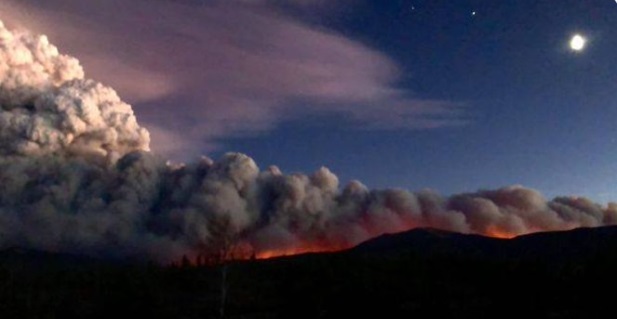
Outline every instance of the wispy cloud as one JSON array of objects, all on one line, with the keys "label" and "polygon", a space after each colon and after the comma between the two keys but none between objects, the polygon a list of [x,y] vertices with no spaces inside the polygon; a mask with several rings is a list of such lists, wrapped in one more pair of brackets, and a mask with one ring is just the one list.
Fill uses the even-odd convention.
[{"label": "wispy cloud", "polygon": [[[194,155],[213,147],[216,140],[238,134],[254,134],[271,129],[281,122],[297,114],[335,112],[345,116],[360,127],[380,129],[416,129],[440,127],[465,123],[457,104],[441,101],[429,101],[413,98],[410,93],[396,87],[401,71],[398,65],[384,54],[336,33],[311,27],[275,8],[277,1],[196,1],[92,0],[87,2],[75,0],[7,0],[0,2],[0,18],[49,35],[60,47],[81,60],[90,76],[109,84],[135,106],[139,121],[152,130],[154,150],[175,157]],[[323,1],[299,1],[300,5],[319,4]]]}]

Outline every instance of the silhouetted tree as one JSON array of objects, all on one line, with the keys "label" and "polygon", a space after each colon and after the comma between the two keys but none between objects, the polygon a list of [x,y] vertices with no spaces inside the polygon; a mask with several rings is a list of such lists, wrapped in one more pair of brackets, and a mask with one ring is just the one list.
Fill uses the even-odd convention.
[{"label": "silhouetted tree", "polygon": [[228,294],[228,272],[231,261],[238,257],[239,249],[239,240],[240,236],[238,231],[228,216],[212,219],[208,225],[208,228],[211,236],[207,247],[204,247],[205,258],[208,263],[216,265],[220,268],[221,277],[220,286],[220,297],[219,312],[220,318],[224,318]]},{"label": "silhouetted tree", "polygon": [[181,263],[181,267],[184,268],[188,268],[192,266],[192,264],[189,258],[185,255],[183,255]]},{"label": "silhouetted tree", "polygon": [[201,254],[200,253],[197,257],[196,261],[196,265],[199,267],[203,267],[205,264],[204,260],[204,256]]}]

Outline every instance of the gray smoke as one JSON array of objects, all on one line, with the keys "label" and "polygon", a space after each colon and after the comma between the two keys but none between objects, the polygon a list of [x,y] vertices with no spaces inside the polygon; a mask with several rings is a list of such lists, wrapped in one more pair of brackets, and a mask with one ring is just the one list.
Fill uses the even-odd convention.
[{"label": "gray smoke", "polygon": [[447,198],[428,191],[414,193],[403,189],[370,190],[357,180],[341,188],[337,177],[326,168],[321,168],[311,175],[297,174],[284,175],[276,166],[261,171],[254,161],[245,155],[230,152],[216,162],[207,158],[185,165],[171,165],[150,153],[148,132],[139,126],[129,105],[121,101],[112,89],[85,77],[77,59],[62,54],[43,36],[35,36],[23,31],[8,31],[0,21],[0,248],[19,247],[102,256],[148,258],[163,261],[177,260],[182,255],[195,256],[215,252],[224,238],[231,240],[243,249],[260,255],[346,248],[383,233],[402,231],[417,227],[431,227],[459,232],[508,237],[538,231],[569,229],[582,226],[592,227],[617,223],[617,203],[604,207],[584,198],[557,198],[549,202],[537,191],[518,186],[458,195]]},{"label": "gray smoke", "polygon": [[148,150],[149,136],[146,130],[139,127],[130,106],[120,100],[114,90],[91,80],[84,79],[84,73],[78,61],[74,58],[59,54],[57,48],[50,44],[45,36],[34,36],[22,31],[11,32],[0,22],[0,123],[0,156],[34,156],[54,153],[81,156],[107,157],[110,162],[129,152],[137,150]]}]

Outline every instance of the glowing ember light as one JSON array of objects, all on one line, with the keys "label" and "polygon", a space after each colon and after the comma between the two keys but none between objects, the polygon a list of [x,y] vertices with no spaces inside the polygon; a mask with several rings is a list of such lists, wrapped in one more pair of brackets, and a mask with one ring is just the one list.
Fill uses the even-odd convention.
[{"label": "glowing ember light", "polygon": [[515,234],[511,233],[498,229],[488,229],[486,233],[487,234],[481,234],[481,235],[494,238],[507,239],[511,239],[519,235],[520,234]]},{"label": "glowing ember light", "polygon": [[296,247],[284,249],[278,249],[266,250],[259,252],[255,255],[257,259],[267,259],[271,258],[296,255],[310,253],[317,253],[334,252],[342,250],[350,247],[340,247],[318,246],[308,246],[304,247]]},{"label": "glowing ember light", "polygon": [[[283,248],[261,249],[256,249],[247,243],[241,243],[234,248],[229,260],[259,260],[312,253],[326,253],[339,252],[344,250],[353,248],[358,243],[344,242],[338,242],[334,243],[326,241],[319,241],[317,242],[304,242],[300,243],[296,246],[288,246]],[[525,231],[508,231],[496,226],[490,226],[482,232],[475,233],[478,235],[492,238],[505,239],[512,239],[518,236],[537,232],[548,231],[548,229],[532,229]],[[222,262],[221,260],[209,260],[207,254],[200,257],[191,258],[190,261],[197,265],[208,264],[216,264]],[[376,232],[371,234],[369,240],[383,234],[383,232]],[[568,227],[559,228],[559,230],[570,230],[576,228],[576,224]],[[416,226],[413,226],[399,231],[402,232],[420,228]]]},{"label": "glowing ember light", "polygon": [[[340,243],[336,245],[329,243],[305,243],[297,247],[289,247],[278,249],[270,249],[256,252],[252,258],[261,259],[265,259],[288,256],[291,256],[309,253],[322,253],[342,251],[342,250],[349,249],[355,246],[349,243],[345,244]],[[479,235],[488,237],[504,239],[511,239],[524,233],[514,233],[503,230],[496,227],[490,227],[483,233],[479,233]],[[374,238],[384,233],[377,233],[370,237]],[[418,227],[411,227],[407,229],[408,230],[416,229]],[[401,230],[401,232],[406,231],[406,230]],[[248,257],[244,259],[249,259]]]}]

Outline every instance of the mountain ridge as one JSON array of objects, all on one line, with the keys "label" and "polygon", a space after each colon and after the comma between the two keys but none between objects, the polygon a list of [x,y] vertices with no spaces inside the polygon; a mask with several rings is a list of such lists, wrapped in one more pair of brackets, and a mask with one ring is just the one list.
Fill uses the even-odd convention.
[{"label": "mountain ridge", "polygon": [[[0,318],[107,318],[120,315],[148,318],[219,318],[222,282],[226,289],[226,318],[337,318],[353,316],[433,318],[437,317],[478,318],[494,317],[518,318],[532,315],[544,318],[594,318],[612,310],[612,295],[605,293],[617,286],[617,279],[613,274],[617,266],[617,227],[599,228],[532,234],[506,240],[423,229],[380,236],[346,251],[325,253],[314,253],[260,260],[233,261],[224,266],[178,266],[174,267],[129,265],[96,261],[80,263],[80,257],[43,253],[37,253],[19,249],[0,252]],[[221,269],[225,269],[226,279],[222,281]]]}]

